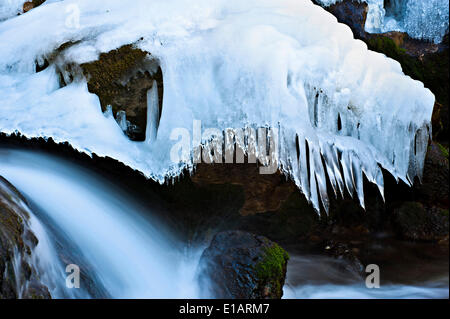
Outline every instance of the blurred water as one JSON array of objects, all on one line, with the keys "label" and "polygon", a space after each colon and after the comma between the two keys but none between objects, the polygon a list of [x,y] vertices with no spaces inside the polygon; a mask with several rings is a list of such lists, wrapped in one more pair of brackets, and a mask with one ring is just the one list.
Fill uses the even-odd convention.
[{"label": "blurred water", "polygon": [[[86,271],[94,275],[110,296],[116,298],[188,298],[197,296],[197,287],[195,279],[195,272],[201,252],[188,249],[175,238],[155,219],[150,218],[151,212],[145,211],[122,191],[101,177],[67,161],[39,153],[14,150],[1,150],[0,155],[0,174],[12,183],[47,216],[37,216],[45,220],[73,245],[77,247],[88,264],[84,270],[80,265],[81,272]],[[39,254],[56,255],[44,247],[45,240],[38,245]],[[62,255],[74,257],[71,247],[61,247]],[[60,288],[65,289],[65,278],[58,277]],[[42,229],[35,229],[40,240],[44,237]]]},{"label": "blurred water", "polygon": [[[307,256],[292,256],[288,264],[287,278],[283,298],[290,299],[371,299],[375,298],[390,299],[449,298],[449,280],[448,273],[438,272],[439,276],[431,280],[420,282],[413,282],[415,278],[411,278],[412,282],[406,283],[394,283],[389,279],[390,275],[385,275],[384,268],[380,267],[380,288],[372,288],[370,289],[366,287],[364,277],[359,277],[340,266],[346,262],[322,256],[309,255]],[[431,270],[427,267],[423,267],[423,271]]]}]

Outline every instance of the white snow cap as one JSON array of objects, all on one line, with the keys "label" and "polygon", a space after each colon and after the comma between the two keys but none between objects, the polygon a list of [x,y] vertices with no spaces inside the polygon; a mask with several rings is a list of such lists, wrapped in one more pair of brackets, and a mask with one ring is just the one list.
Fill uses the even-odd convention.
[{"label": "white snow cap", "polygon": [[[201,121],[204,128],[280,127],[280,149],[279,168],[292,179],[317,210],[328,207],[327,175],[335,192],[355,191],[364,207],[363,174],[383,191],[383,180],[379,164],[394,176],[408,182],[422,172],[429,134],[434,95],[421,84],[404,75],[399,63],[369,50],[363,42],[354,39],[348,26],[337,23],[336,18],[308,0],[108,0],[68,0],[47,3],[25,14],[0,22],[0,131],[9,134],[19,132],[28,137],[51,137],[57,142],[67,142],[80,151],[114,158],[161,183],[182,173],[184,169],[193,169],[192,157],[186,163],[173,163],[170,158],[171,149],[176,142],[169,137],[175,128],[185,128],[192,136],[194,119]],[[151,141],[131,142],[113,118],[102,113],[98,97],[88,92],[86,80],[73,82],[60,88],[55,66],[51,65],[39,73],[35,73],[35,63],[68,41],[77,43],[64,51],[66,62],[83,63],[97,59],[99,54],[132,43],[149,52],[160,61],[164,80],[163,108],[157,134],[152,133]]]}]

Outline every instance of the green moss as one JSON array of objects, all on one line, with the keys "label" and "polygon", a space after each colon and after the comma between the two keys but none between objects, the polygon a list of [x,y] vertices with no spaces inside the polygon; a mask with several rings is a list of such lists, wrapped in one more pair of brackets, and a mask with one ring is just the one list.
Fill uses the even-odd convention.
[{"label": "green moss", "polygon": [[443,155],[448,159],[449,159],[449,150],[439,143],[436,143],[438,146]]},{"label": "green moss", "polygon": [[98,60],[90,63],[86,63],[81,65],[84,74],[88,80],[88,88],[90,92],[98,95],[102,105],[102,109],[105,110],[107,105],[111,105],[115,114],[120,106],[114,105],[113,100],[121,88],[120,80],[132,69],[143,62],[147,55],[147,53],[141,50],[135,48],[131,45],[125,45],[115,50],[101,54]]},{"label": "green moss", "polygon": [[275,290],[283,289],[280,284],[285,274],[286,263],[289,259],[289,256],[287,252],[277,244],[275,244],[270,247],[265,248],[264,251],[263,260],[256,265],[255,268],[259,280],[266,283],[270,282],[275,284]]},{"label": "green moss", "polygon": [[367,42],[369,49],[382,53],[389,57],[398,61],[402,66],[404,72],[414,78],[417,79],[423,78],[422,73],[417,62],[415,58],[407,54],[403,48],[398,47],[392,39],[388,37],[382,36],[377,36],[373,38],[370,38]]},{"label": "green moss", "polygon": [[433,124],[433,137],[436,138],[447,140],[448,130],[448,117],[449,97],[448,93],[450,89],[449,84],[449,62],[448,35],[444,38],[442,48],[438,52],[421,55],[419,58],[408,54],[404,49],[397,46],[391,38],[380,35],[375,35],[367,40],[368,49],[382,53],[400,63],[404,73],[414,79],[422,82],[426,88],[430,89],[434,94],[438,103],[442,105],[442,109],[440,117],[444,121],[435,121]]}]

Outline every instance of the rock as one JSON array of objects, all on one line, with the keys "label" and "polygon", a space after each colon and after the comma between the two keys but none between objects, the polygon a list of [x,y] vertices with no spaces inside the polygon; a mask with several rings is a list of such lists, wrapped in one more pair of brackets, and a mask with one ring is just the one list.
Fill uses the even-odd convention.
[{"label": "rock", "polygon": [[250,299],[276,299],[282,297],[286,273],[287,263],[289,256],[280,246],[264,237],[241,231],[227,231],[216,234],[208,248],[204,251],[200,261],[200,281],[203,289],[208,289],[213,296],[217,298]]},{"label": "rock", "polygon": [[46,299],[51,298],[50,294],[46,286],[40,283],[37,272],[30,262],[33,249],[38,243],[36,236],[32,233],[28,226],[29,215],[25,208],[26,203],[22,195],[8,182],[0,176],[0,299],[26,298],[41,299]]},{"label": "rock", "polygon": [[358,1],[353,1],[348,1],[337,2],[326,8],[326,10],[333,14],[338,20],[338,21],[347,25],[351,28],[356,38],[364,38],[366,34],[364,29],[367,16],[368,8],[367,3]]},{"label": "rock", "polygon": [[33,1],[28,1],[23,4],[23,13],[25,13],[39,6],[45,2],[45,0],[31,0]]},{"label": "rock", "polygon": [[416,202],[405,202],[393,212],[393,225],[398,235],[402,238],[415,241],[425,241],[438,242],[445,239],[449,233],[449,220],[448,209],[444,209],[436,207],[426,208],[422,203]]},{"label": "rock", "polygon": [[97,61],[80,65],[87,80],[89,92],[96,94],[100,100],[102,110],[105,112],[110,105],[114,116],[121,115],[120,111],[124,111],[129,122],[128,128],[123,129],[129,138],[136,141],[145,141],[147,122],[147,93],[152,87],[156,80],[159,100],[159,116],[162,112],[163,82],[162,71],[159,66],[159,62],[148,53],[135,48],[131,45],[126,45],[106,53],[102,53]]},{"label": "rock", "polygon": [[355,274],[356,277],[363,277],[365,269],[359,258],[356,257],[355,252],[357,252],[357,248],[350,248],[347,244],[339,242],[332,240],[327,240],[323,245],[325,253],[330,256],[339,260],[343,260],[342,268],[346,271]]},{"label": "rock", "polygon": [[216,164],[212,165],[203,163],[198,165],[195,173],[191,178],[193,182],[201,186],[216,184],[229,184],[242,186],[244,192],[245,200],[243,207],[240,210],[241,215],[245,216],[260,213],[279,210],[291,194],[297,191],[295,184],[288,182],[284,176],[278,171],[274,174],[259,174],[259,168],[254,164]]},{"label": "rock", "polygon": [[[401,64],[403,72],[416,80],[420,81],[435,94],[439,109],[435,115],[433,121],[433,137],[448,141],[448,120],[449,98],[448,94],[449,88],[449,38],[448,33],[444,37],[441,43],[436,44],[429,41],[414,39],[410,37],[407,33],[394,31],[378,34],[367,33],[364,29],[367,16],[367,3],[354,0],[343,0],[329,6],[325,6],[325,9],[335,16],[339,22],[348,25],[353,31],[355,38],[359,39],[365,42],[370,50],[382,53],[391,58],[396,60]],[[321,5],[316,0],[315,3]]]},{"label": "rock", "polygon": [[437,206],[448,209],[449,205],[449,169],[448,150],[438,143],[432,142],[429,146],[425,161],[422,183],[416,183],[414,186],[415,197],[427,206]]},{"label": "rock", "polygon": [[444,106],[443,104],[436,102],[433,109],[432,119],[433,137],[433,138],[441,140],[448,138],[448,126],[449,122],[448,111],[448,105]]},{"label": "rock", "polygon": [[30,1],[26,2],[23,5],[23,12],[25,13],[29,11],[34,8],[34,6],[32,2]]}]

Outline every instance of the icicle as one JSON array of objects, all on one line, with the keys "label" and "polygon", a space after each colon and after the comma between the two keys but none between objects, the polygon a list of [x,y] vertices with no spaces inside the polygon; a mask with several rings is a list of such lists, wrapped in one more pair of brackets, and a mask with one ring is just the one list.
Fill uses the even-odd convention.
[{"label": "icicle", "polygon": [[147,118],[146,141],[148,143],[152,143],[156,140],[157,136],[157,132],[158,128],[160,115],[159,112],[159,103],[157,83],[154,79],[151,89],[147,93]]},{"label": "icicle", "polygon": [[324,208],[327,213],[328,213],[329,207],[329,201],[327,191],[326,177],[324,169],[321,158],[320,153],[318,150],[314,149],[313,153],[313,157],[311,158],[314,163],[314,165],[315,175],[319,192],[321,201]]},{"label": "icicle", "polygon": [[351,162],[350,160],[348,151],[343,151],[341,157],[341,162],[340,160],[343,169],[345,185],[351,197],[353,197],[354,189],[353,179],[351,169]]},{"label": "icicle", "polygon": [[352,175],[354,184],[356,189],[356,191],[360,204],[363,209],[365,209],[364,197],[363,182],[362,168],[361,163],[357,155],[355,154],[350,154],[351,166]]},{"label": "icicle", "polygon": [[107,105],[106,108],[106,109],[103,114],[105,114],[103,115],[107,118],[109,118],[113,117],[112,105],[111,107],[111,105]]},{"label": "icicle", "polygon": [[128,129],[128,124],[126,118],[126,112],[122,110],[121,110],[117,112],[116,116],[116,120],[119,126],[122,130],[124,132],[126,132]]}]

